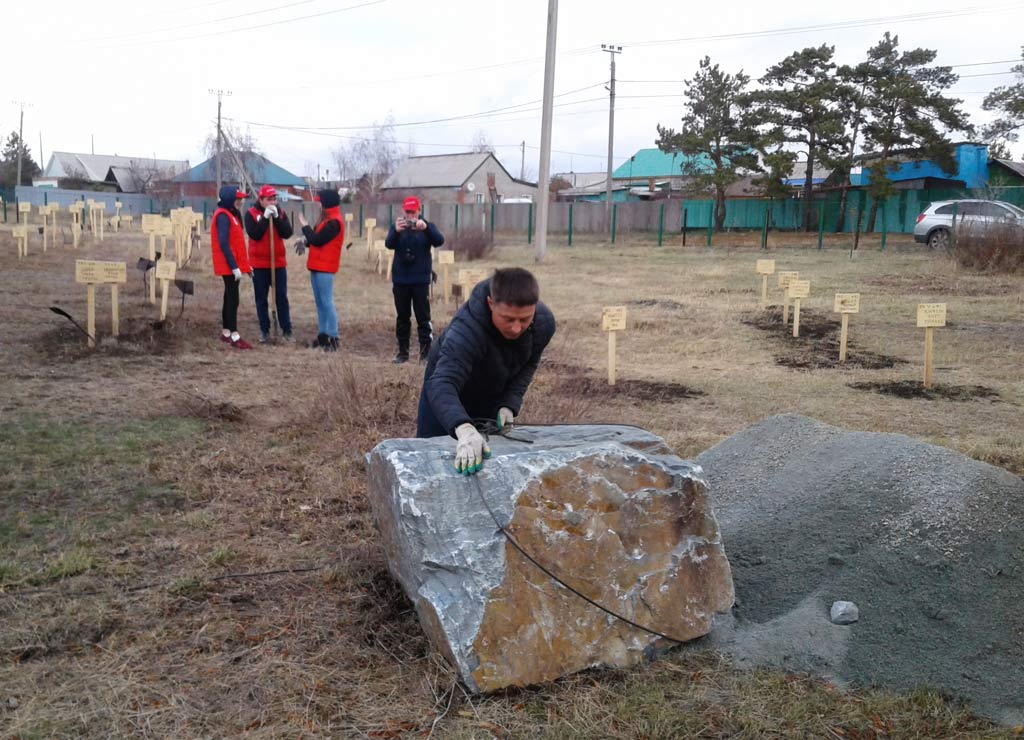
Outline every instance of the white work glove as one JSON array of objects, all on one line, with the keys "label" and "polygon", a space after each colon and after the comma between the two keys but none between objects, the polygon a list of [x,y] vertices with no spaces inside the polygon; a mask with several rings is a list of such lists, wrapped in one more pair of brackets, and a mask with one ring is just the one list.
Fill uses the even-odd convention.
[{"label": "white work glove", "polygon": [[498,412],[497,417],[497,423],[499,431],[514,424],[514,414],[511,409],[505,407],[501,407]]},{"label": "white work glove", "polygon": [[237,282],[241,280],[242,273],[240,269],[236,267],[232,271],[232,273],[236,281]]},{"label": "white work glove", "polygon": [[458,442],[456,448],[455,471],[464,475],[472,475],[482,469],[483,460],[490,457],[491,451],[484,438],[476,428],[471,423],[464,423],[455,429]]},{"label": "white work glove", "polygon": [[270,205],[265,209],[264,214],[264,218],[269,219],[272,217],[278,217],[278,212],[276,206]]}]

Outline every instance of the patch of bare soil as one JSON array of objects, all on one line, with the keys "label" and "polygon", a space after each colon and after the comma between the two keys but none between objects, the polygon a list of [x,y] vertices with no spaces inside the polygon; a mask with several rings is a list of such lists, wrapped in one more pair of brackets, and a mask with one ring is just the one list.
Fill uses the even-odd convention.
[{"label": "patch of bare soil", "polygon": [[836,368],[885,369],[906,362],[900,358],[860,349],[854,341],[848,340],[846,362],[839,362],[840,338],[840,322],[828,316],[809,309],[801,309],[800,337],[792,337],[792,310],[787,325],[782,324],[782,309],[778,306],[770,306],[765,310],[742,319],[742,323],[766,332],[775,340],[786,343],[786,348],[775,355],[775,363],[784,367],[807,370]]},{"label": "patch of bare soil", "polygon": [[677,383],[649,381],[640,379],[620,379],[614,386],[610,386],[606,380],[587,377],[564,378],[557,386],[558,393],[574,396],[581,395],[606,398],[625,397],[638,401],[662,403],[705,396],[703,391]]},{"label": "patch of bare soil", "polygon": [[665,299],[642,299],[629,301],[629,305],[640,307],[662,308],[672,310],[679,310],[683,308],[683,304],[676,301]]},{"label": "patch of bare soil", "polygon": [[864,283],[904,293],[968,296],[1001,295],[1012,288],[1013,283],[988,277],[976,276],[901,274],[892,274],[865,278]]},{"label": "patch of bare soil", "polygon": [[850,387],[860,390],[872,391],[885,395],[889,395],[910,399],[965,401],[984,399],[995,401],[1001,401],[999,393],[991,388],[979,385],[966,385],[968,386],[938,384],[929,389],[924,388],[923,382],[906,380],[901,381],[871,382],[867,381],[848,384]]}]

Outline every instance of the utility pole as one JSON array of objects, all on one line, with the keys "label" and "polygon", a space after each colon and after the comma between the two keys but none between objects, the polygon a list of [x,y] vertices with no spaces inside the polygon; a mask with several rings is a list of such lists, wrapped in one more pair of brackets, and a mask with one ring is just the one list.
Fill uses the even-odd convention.
[{"label": "utility pole", "polygon": [[556,55],[558,0],[548,0],[547,29],[543,91],[542,122],[538,184],[537,244],[535,254],[535,262],[542,263],[545,257],[548,222],[549,200],[550,195],[549,188],[552,118],[553,120],[553,96]]},{"label": "utility pole", "polygon": [[612,206],[612,184],[614,128],[615,84],[616,80],[615,73],[615,56],[622,52],[622,47],[602,44],[601,49],[610,54],[610,74],[609,97],[608,152],[606,166],[607,173],[606,192],[606,218],[605,225],[607,233],[611,234]]},{"label": "utility pole", "polygon": [[220,189],[222,185],[222,162],[223,140],[221,122],[222,96],[231,96],[231,91],[218,89],[208,89],[208,94],[215,94],[217,97],[217,134],[216,157],[216,186],[218,197]]},{"label": "utility pole", "polygon": [[521,144],[521,163],[520,180],[525,180],[525,139]]},{"label": "utility pole", "polygon": [[20,106],[20,117],[18,138],[17,163],[15,187],[21,186],[22,170],[22,156],[24,148],[23,133],[24,110],[27,105],[25,101],[11,101]]}]

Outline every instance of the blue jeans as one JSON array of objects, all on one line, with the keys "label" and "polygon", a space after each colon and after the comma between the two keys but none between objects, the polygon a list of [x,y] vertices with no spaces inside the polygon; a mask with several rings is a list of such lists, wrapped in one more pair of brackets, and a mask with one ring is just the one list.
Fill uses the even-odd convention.
[{"label": "blue jeans", "polygon": [[338,338],[338,321],[333,299],[334,281],[335,275],[331,273],[315,271],[310,270],[310,277],[312,289],[317,311],[318,332],[333,338]]},{"label": "blue jeans", "polygon": [[[270,318],[268,308],[268,297],[271,285],[271,275],[270,268],[253,268],[253,283],[258,320],[261,332],[267,334],[270,330]],[[287,269],[282,267],[275,270],[275,284],[276,311],[279,325],[284,334],[291,334],[292,330],[289,305],[287,295]]]}]

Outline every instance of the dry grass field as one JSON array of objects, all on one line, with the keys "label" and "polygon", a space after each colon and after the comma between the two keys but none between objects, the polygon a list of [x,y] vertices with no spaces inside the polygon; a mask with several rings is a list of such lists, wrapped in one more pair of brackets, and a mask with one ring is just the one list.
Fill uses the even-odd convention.
[{"label": "dry grass field", "polygon": [[[422,368],[393,366],[393,309],[389,285],[372,271],[359,243],[344,255],[336,291],[343,351],[334,356],[284,344],[239,353],[218,341],[220,286],[203,258],[179,274],[197,282],[181,316],[175,292],[169,322],[157,326],[133,263],[145,253],[146,238],[137,232],[40,252],[37,237],[20,261],[8,232],[0,226],[0,261],[6,292],[0,304],[0,491],[0,738],[142,737],[599,738],[758,737],[891,738],[1010,737],[1023,731],[991,726],[949,698],[926,692],[899,695],[866,688],[842,692],[812,677],[735,669],[713,653],[691,649],[631,671],[591,671],[545,686],[484,697],[467,696],[447,665],[429,649],[409,604],[388,575],[367,508],[363,456],[379,439],[412,434]],[[625,422],[647,427],[689,457],[772,413],[796,412],[847,428],[905,433],[1024,474],[1024,276],[973,275],[901,238],[865,240],[853,258],[839,237],[818,252],[812,238],[771,236],[769,254],[758,251],[756,235],[715,236],[717,246],[654,246],[648,237],[610,246],[578,239],[571,250],[553,238],[546,261],[535,269],[560,328],[524,405],[523,422]],[[99,348],[90,351],[72,324],[46,309],[56,304],[84,323],[85,289],[72,283],[75,257],[127,260],[130,280],[121,290],[121,338],[109,338],[108,290],[98,289]],[[768,256],[812,281],[798,340],[782,330],[774,283],[769,311],[758,311],[754,260]],[[918,302],[947,302],[948,327],[936,331],[935,392],[922,390],[923,331],[914,327]],[[315,336],[315,314],[306,272],[294,256],[289,270],[292,311],[299,339]],[[601,307],[627,305],[629,329],[618,337],[620,383],[608,387]],[[835,291],[861,292],[861,313],[851,320],[849,362],[837,363],[838,317],[831,310]],[[478,266],[533,265],[532,248],[508,239]],[[240,315],[243,337],[257,336],[251,289],[244,285]],[[435,328],[445,325],[454,308],[436,300]]]}]

